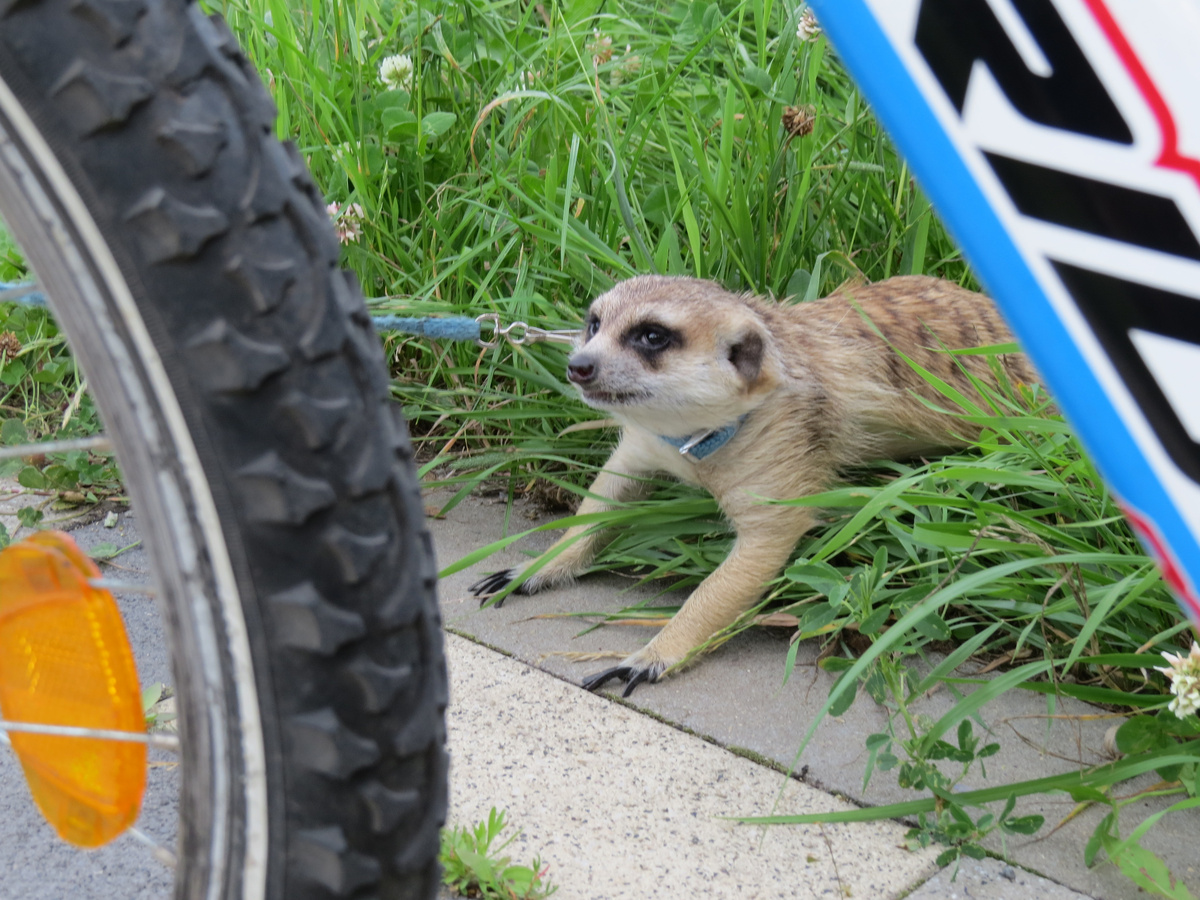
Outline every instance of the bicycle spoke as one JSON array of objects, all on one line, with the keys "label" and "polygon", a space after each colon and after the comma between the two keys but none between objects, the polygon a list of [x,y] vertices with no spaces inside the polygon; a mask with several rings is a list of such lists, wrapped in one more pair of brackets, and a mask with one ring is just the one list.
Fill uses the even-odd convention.
[{"label": "bicycle spoke", "polygon": [[176,867],[177,859],[175,853],[136,827],[132,826],[128,830],[129,834],[138,841],[151,849],[156,859],[162,863],[172,868]]},{"label": "bicycle spoke", "polygon": [[0,733],[12,732],[42,734],[69,737],[80,737],[140,743],[177,753],[180,746],[179,738],[175,735],[87,728],[80,727],[0,720]]},{"label": "bicycle spoke", "polygon": [[0,459],[29,456],[33,455],[80,450],[111,450],[111,444],[107,437],[99,435],[92,437],[68,440],[30,443],[0,448]]},{"label": "bicycle spoke", "polygon": [[157,585],[149,583],[136,583],[114,579],[99,578],[89,580],[88,584],[93,588],[105,590],[115,594],[135,593],[153,596],[158,593]]}]

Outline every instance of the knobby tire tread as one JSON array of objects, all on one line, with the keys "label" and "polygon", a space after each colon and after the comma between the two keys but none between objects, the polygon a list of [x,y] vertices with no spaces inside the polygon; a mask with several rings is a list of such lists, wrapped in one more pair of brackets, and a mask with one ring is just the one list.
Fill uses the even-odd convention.
[{"label": "knobby tire tread", "polygon": [[447,699],[432,553],[405,427],[389,400],[385,364],[356,282],[337,267],[339,244],[296,148],[274,140],[275,104],[222,21],[181,0],[0,0],[0,76],[21,97],[106,235],[163,358],[201,456],[226,532],[244,602],[266,734],[271,837],[267,896],[289,900],[330,897],[428,897],[436,888],[438,831],[446,806],[443,710]]}]

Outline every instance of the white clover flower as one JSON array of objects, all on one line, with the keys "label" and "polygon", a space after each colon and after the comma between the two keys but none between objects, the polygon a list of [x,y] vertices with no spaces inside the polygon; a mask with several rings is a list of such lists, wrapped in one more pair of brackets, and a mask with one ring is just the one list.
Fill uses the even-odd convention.
[{"label": "white clover flower", "polygon": [[624,55],[620,57],[616,65],[610,73],[610,83],[615,87],[619,86],[626,78],[635,76],[640,71],[642,63],[638,55],[632,53],[632,46],[627,44]]},{"label": "white clover flower", "polygon": [[588,46],[588,50],[592,52],[594,65],[598,67],[603,64],[608,63],[613,58],[612,37],[603,34],[597,27],[593,31],[593,40]]},{"label": "white clover flower", "polygon": [[358,240],[362,234],[362,227],[365,214],[363,208],[355,202],[344,207],[334,202],[327,205],[326,212],[332,219],[339,242],[345,244]]},{"label": "white clover flower", "polygon": [[806,8],[798,21],[797,38],[803,41],[815,41],[820,35],[822,30],[811,8]]},{"label": "white clover flower", "polygon": [[1200,711],[1200,644],[1193,641],[1190,652],[1186,655],[1161,652],[1168,665],[1154,668],[1166,675],[1170,683],[1171,692],[1174,696],[1167,707],[1179,718],[1183,719]]},{"label": "white clover flower", "polygon": [[410,91],[414,72],[414,67],[411,57],[406,54],[387,56],[382,61],[379,68],[379,76],[382,83],[389,88]]},{"label": "white clover flower", "polygon": [[362,141],[356,141],[352,144],[349,142],[343,142],[330,147],[330,151],[332,156],[335,161],[341,162],[348,158],[356,158],[361,151],[362,145]]},{"label": "white clover flower", "polygon": [[352,143],[345,142],[329,147],[332,159],[349,172],[353,169],[360,172],[364,172],[363,159],[363,143],[359,140]]}]

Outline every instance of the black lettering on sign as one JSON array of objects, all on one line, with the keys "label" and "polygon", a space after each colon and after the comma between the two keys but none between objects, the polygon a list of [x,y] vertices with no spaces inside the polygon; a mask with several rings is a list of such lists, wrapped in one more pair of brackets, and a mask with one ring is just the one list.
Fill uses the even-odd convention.
[{"label": "black lettering on sign", "polygon": [[1071,33],[1050,0],[1010,0],[1052,68],[1052,74],[1044,77],[1031,71],[985,0],[922,0],[915,38],[918,48],[958,111],[962,113],[973,64],[978,60],[985,63],[1013,106],[1029,119],[1049,126],[1125,144],[1133,143],[1131,131]]},{"label": "black lettering on sign", "polygon": [[1200,300],[1057,261],[1051,260],[1058,275],[1072,296],[1171,458],[1193,480],[1200,482],[1200,445],[1193,440],[1131,340],[1130,329],[1136,329],[1194,344],[1200,352]]},{"label": "black lettering on sign", "polygon": [[985,156],[1019,211],[1024,215],[1074,229],[1174,255],[1200,260],[1200,243],[1174,200],[1168,197],[1146,193],[991,153],[984,152]]}]

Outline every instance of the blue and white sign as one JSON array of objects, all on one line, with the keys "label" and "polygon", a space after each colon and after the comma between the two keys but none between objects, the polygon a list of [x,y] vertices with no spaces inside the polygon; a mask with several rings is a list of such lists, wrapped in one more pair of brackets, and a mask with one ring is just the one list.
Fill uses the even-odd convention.
[{"label": "blue and white sign", "polygon": [[1180,0],[811,0],[818,19],[1072,421],[1142,537],[1154,553],[1194,626],[1200,626],[1200,243],[1200,4]]}]

